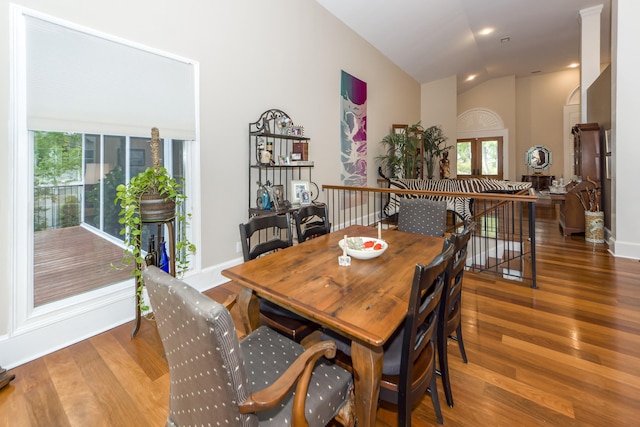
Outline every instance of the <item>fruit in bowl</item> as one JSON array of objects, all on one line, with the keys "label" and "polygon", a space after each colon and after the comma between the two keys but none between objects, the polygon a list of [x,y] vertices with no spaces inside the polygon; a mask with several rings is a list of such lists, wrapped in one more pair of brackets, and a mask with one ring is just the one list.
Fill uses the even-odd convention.
[{"label": "fruit in bowl", "polygon": [[347,237],[345,244],[345,239],[341,239],[339,242],[340,249],[346,250],[347,255],[357,259],[370,259],[375,258],[383,254],[389,246],[384,240],[367,237]]}]

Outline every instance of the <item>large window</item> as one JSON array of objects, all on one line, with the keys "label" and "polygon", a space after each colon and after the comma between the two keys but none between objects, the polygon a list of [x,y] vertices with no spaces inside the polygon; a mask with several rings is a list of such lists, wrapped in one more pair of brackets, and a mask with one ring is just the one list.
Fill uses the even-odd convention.
[{"label": "large window", "polygon": [[457,142],[457,177],[502,179],[503,175],[502,164],[502,137],[492,137],[488,138],[477,138],[459,139]]},{"label": "large window", "polygon": [[150,166],[152,162],[149,143],[151,127],[159,127],[162,138],[162,163],[175,177],[187,179],[183,190],[189,195],[194,176],[185,176],[193,160],[193,146],[196,142],[196,91],[197,63],[34,12],[15,7],[13,79],[15,83],[16,151],[16,194],[26,194],[16,211],[16,234],[34,236],[25,263],[18,262],[17,276],[30,278],[28,287],[18,287],[19,300],[35,307],[130,278],[127,272],[110,268],[122,255],[122,227],[118,222],[119,206],[114,205],[115,187]]}]

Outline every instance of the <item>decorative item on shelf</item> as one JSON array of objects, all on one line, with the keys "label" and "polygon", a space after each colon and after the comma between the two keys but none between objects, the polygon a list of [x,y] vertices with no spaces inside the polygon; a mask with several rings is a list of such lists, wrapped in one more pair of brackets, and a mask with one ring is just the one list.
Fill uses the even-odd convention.
[{"label": "decorative item on shelf", "polygon": [[155,235],[152,234],[149,238],[148,249],[147,254],[145,257],[145,262],[147,266],[157,266],[158,258],[157,259],[158,254],[156,250],[155,241]]},{"label": "decorative item on shelf", "polygon": [[604,243],[604,212],[600,211],[601,189],[597,182],[587,177],[587,181],[593,185],[586,188],[576,193],[585,211],[585,241],[593,243]]},{"label": "decorative item on shelf", "polygon": [[310,181],[292,180],[291,183],[291,202],[293,206],[298,206],[302,203],[303,199],[303,192],[309,194],[310,188]]},{"label": "decorative item on shelf", "polygon": [[265,210],[269,210],[271,206],[271,200],[268,188],[269,183],[267,180],[267,184],[264,185],[259,182],[257,183],[258,187],[257,193],[256,206],[259,209]]},{"label": "decorative item on shelf", "polygon": [[288,129],[288,135],[293,136],[300,136],[300,137],[304,136],[304,127],[302,126],[290,126]]},{"label": "decorative item on shelf", "polygon": [[306,142],[293,142],[292,147],[293,147],[292,156],[296,154],[296,159],[294,160],[308,161],[308,148],[309,144]]},{"label": "decorative item on shelf", "polygon": [[265,115],[262,120],[262,124],[261,131],[266,134],[268,134],[270,133],[269,120]]},{"label": "decorative item on shelf", "polygon": [[270,188],[272,188],[272,197],[274,204],[277,210],[283,208],[284,204],[284,186],[282,185],[274,185]]},{"label": "decorative item on shelf", "polygon": [[285,116],[281,116],[281,117],[275,119],[276,126],[282,135],[288,134],[289,130],[292,125],[292,121],[289,117]]},{"label": "decorative item on shelf", "polygon": [[167,252],[166,245],[164,238],[161,240],[160,247],[160,251],[159,268],[168,273],[169,273],[169,263],[170,261],[169,256]]}]

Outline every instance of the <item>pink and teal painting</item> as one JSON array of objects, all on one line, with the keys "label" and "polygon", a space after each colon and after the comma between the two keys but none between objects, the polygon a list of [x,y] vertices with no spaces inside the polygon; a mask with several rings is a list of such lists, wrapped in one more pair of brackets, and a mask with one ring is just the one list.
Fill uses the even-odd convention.
[{"label": "pink and teal painting", "polygon": [[341,148],[340,152],[341,160],[341,184],[347,186],[367,186],[367,134],[366,129],[367,107],[367,84],[363,81],[342,70],[341,79]]}]

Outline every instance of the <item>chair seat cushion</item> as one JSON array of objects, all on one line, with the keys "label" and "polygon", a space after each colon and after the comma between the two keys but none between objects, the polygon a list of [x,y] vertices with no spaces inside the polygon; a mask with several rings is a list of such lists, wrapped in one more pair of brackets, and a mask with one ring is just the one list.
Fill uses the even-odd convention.
[{"label": "chair seat cushion", "polygon": [[[250,388],[252,392],[262,389],[275,381],[299,355],[305,351],[304,347],[285,337],[270,328],[262,326],[245,337],[240,343]],[[348,394],[353,385],[351,374],[321,357],[317,363],[308,389],[305,413],[310,426],[325,426],[338,412],[343,403],[348,400]],[[260,425],[278,427],[289,426],[291,422],[290,415],[292,411],[294,389],[280,405],[268,411],[258,413]]]}]

